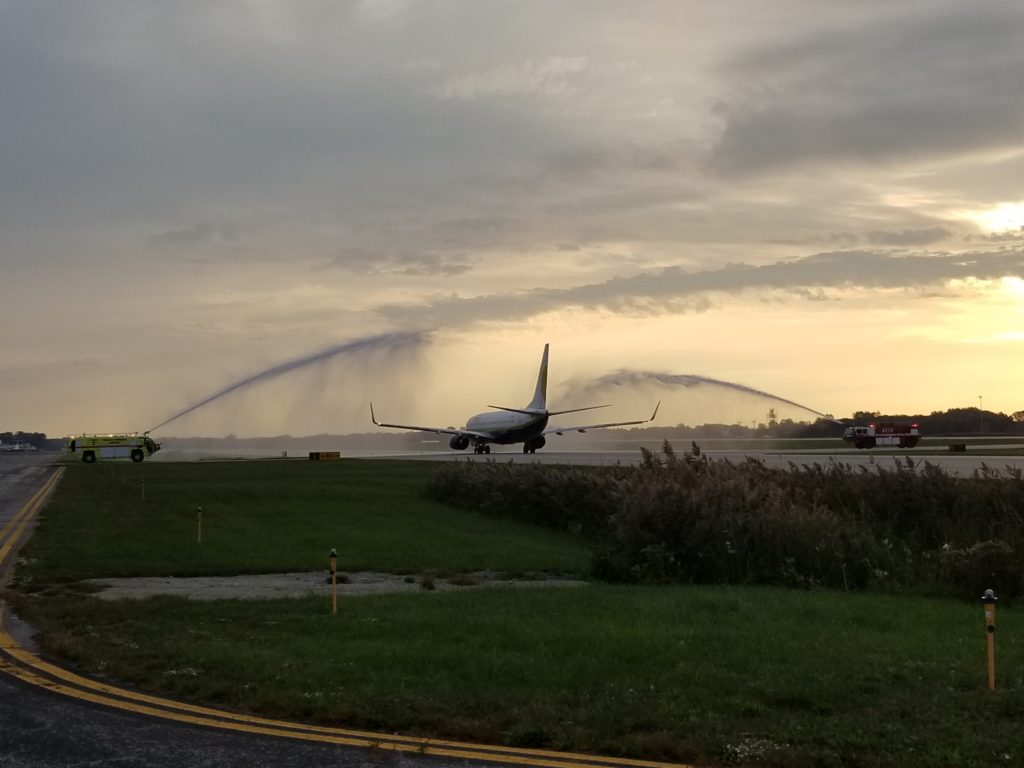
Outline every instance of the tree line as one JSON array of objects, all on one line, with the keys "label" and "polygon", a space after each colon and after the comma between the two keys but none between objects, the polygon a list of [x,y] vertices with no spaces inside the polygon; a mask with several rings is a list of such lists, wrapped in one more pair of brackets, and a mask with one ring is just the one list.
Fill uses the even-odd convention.
[{"label": "tree line", "polygon": [[820,418],[812,422],[776,418],[774,409],[770,409],[762,421],[750,424],[708,423],[696,426],[684,425],[647,427],[630,430],[631,435],[659,440],[678,438],[717,438],[722,439],[775,437],[780,438],[820,438],[839,437],[847,425],[864,425],[882,422],[904,422],[917,424],[923,436],[999,435],[1024,435],[1024,410],[1008,414],[972,408],[955,408],[926,414],[904,414],[873,411],[855,411],[851,416],[835,420]]}]

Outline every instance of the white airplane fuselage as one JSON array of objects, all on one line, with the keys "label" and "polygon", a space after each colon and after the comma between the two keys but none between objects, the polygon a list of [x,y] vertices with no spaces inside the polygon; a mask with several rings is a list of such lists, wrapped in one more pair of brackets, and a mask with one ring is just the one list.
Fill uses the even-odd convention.
[{"label": "white airplane fuselage", "polygon": [[472,416],[467,422],[465,427],[467,431],[489,435],[491,442],[499,444],[510,444],[530,441],[540,435],[547,428],[548,414],[544,412],[533,415],[508,411],[491,411]]}]

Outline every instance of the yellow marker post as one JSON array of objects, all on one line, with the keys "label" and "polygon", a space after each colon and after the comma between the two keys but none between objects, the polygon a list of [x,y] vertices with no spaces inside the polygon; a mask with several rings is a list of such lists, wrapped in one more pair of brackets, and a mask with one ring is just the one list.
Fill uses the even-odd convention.
[{"label": "yellow marker post", "polygon": [[202,540],[202,507],[197,505],[197,543],[201,544]]},{"label": "yellow marker post", "polygon": [[996,598],[992,589],[987,589],[981,599],[984,607],[987,635],[988,677],[988,686],[990,690],[995,690],[995,658],[994,654],[995,612],[996,604],[999,598]]},{"label": "yellow marker post", "polygon": [[329,553],[330,571],[332,587],[332,614],[337,614],[337,583],[336,576],[337,554],[336,549],[332,548]]}]

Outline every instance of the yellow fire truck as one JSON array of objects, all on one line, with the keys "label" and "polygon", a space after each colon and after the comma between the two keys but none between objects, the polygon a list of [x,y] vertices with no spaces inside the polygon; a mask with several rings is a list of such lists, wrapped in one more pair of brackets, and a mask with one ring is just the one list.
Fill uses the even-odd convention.
[{"label": "yellow fire truck", "polygon": [[80,457],[83,463],[93,463],[100,459],[130,458],[134,462],[140,462],[160,449],[160,444],[155,442],[146,434],[126,434],[94,435],[71,435],[66,438],[67,455],[72,458]]}]

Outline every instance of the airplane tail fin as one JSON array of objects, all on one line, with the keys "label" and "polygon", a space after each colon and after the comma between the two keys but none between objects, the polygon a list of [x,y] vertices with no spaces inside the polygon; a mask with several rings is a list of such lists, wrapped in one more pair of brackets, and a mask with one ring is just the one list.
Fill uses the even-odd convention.
[{"label": "airplane tail fin", "polygon": [[546,395],[548,371],[548,362],[549,344],[545,344],[534,396],[532,400],[526,409],[531,411],[542,410],[546,410]]}]

